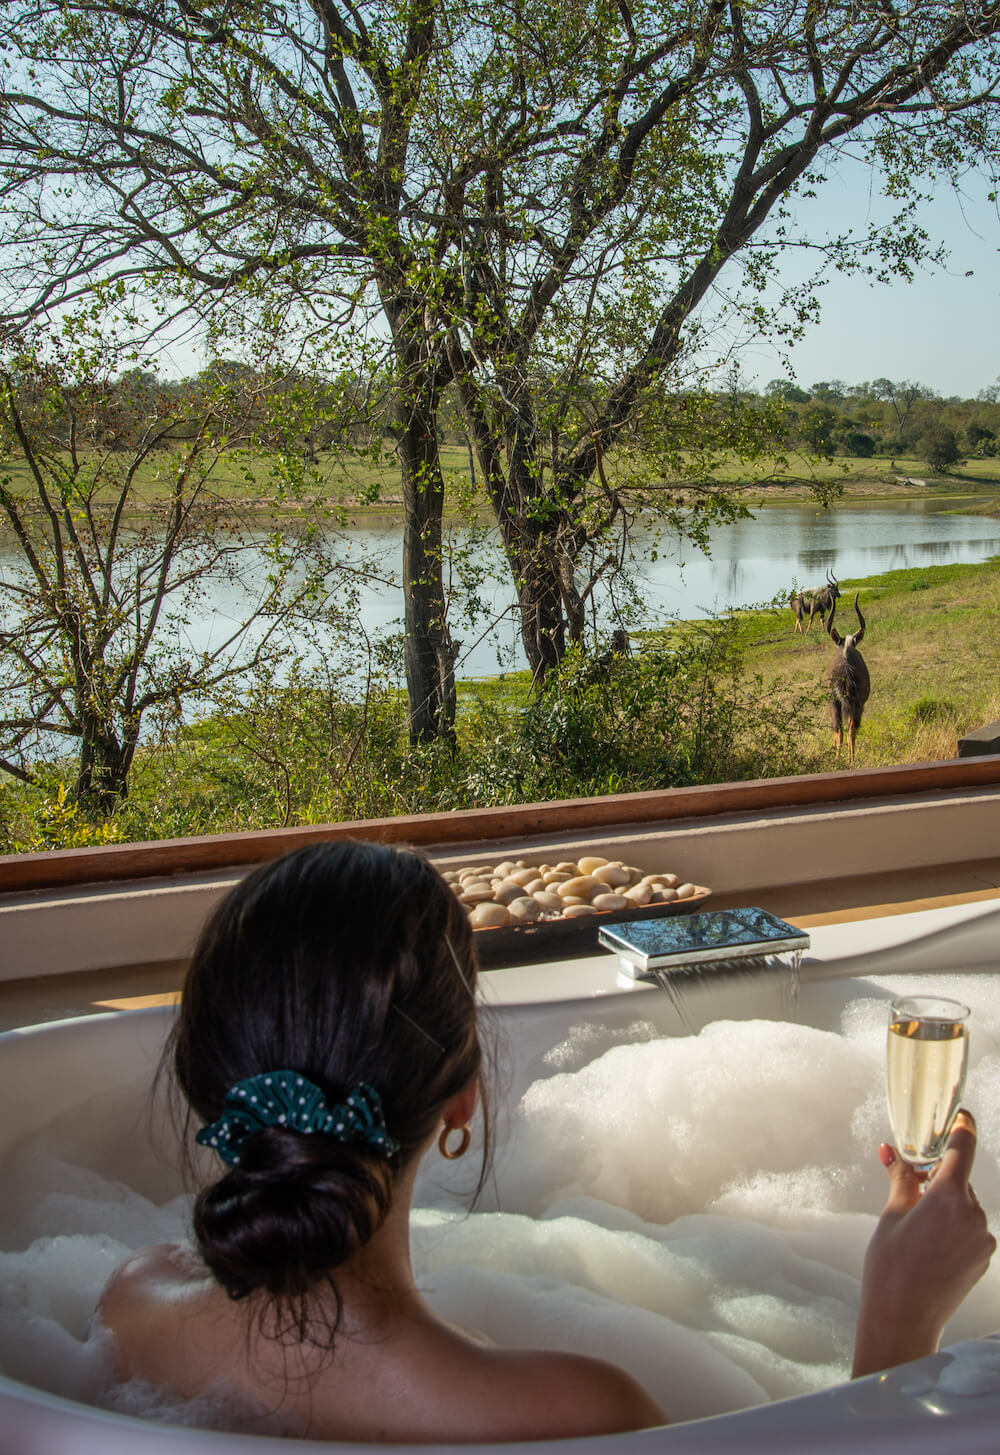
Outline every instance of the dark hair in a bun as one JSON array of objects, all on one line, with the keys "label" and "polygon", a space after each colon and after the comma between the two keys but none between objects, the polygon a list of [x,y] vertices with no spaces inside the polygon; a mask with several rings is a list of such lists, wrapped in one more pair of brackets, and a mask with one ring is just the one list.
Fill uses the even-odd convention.
[{"label": "dark hair in a bun", "polygon": [[188,973],[171,1047],[176,1080],[194,1114],[206,1123],[219,1119],[227,1091],[248,1077],[289,1069],[310,1079],[333,1107],[362,1082],[378,1090],[388,1132],[400,1147],[390,1158],[377,1146],[273,1126],[254,1132],[240,1145],[239,1162],[199,1193],[194,1212],[195,1239],[207,1266],[234,1299],[260,1290],[285,1307],[301,1335],[308,1295],[375,1233],[391,1206],[396,1174],[431,1138],[446,1103],[480,1074],[482,1061],[474,998],[477,972],[468,914],[431,864],[414,852],[351,840],[311,845],[263,866],[242,880],[213,913],[202,933]]}]

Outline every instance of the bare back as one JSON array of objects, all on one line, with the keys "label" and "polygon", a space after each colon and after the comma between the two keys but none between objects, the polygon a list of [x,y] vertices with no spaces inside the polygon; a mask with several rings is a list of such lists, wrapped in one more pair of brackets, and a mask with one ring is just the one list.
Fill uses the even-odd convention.
[{"label": "bare back", "polygon": [[275,1340],[262,1332],[258,1307],[251,1300],[231,1301],[188,1246],[162,1245],[139,1252],[114,1275],[103,1295],[99,1313],[115,1341],[117,1378],[138,1378],[189,1400],[209,1396],[259,1410],[261,1425],[304,1437],[373,1442],[489,1442],[611,1433],[665,1423],[665,1416],[633,1378],[610,1364],[571,1354],[501,1349],[437,1319],[415,1291],[354,1288],[349,1277],[343,1286],[344,1308],[333,1351]]}]

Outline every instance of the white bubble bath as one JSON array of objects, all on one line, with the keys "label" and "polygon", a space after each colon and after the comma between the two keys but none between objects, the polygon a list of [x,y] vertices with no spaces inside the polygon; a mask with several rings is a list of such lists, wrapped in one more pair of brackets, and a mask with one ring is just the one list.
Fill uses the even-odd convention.
[{"label": "white bubble bath", "polygon": [[[431,1153],[418,1179],[411,1238],[418,1282],[437,1311],[506,1345],[571,1349],[616,1361],[634,1373],[672,1418],[668,1428],[586,1445],[619,1451],[641,1444],[676,1452],[773,1449],[785,1439],[831,1450],[996,1449],[1000,1425],[1000,1279],[999,1258],[948,1327],[943,1353],[879,1378],[847,1383],[863,1253],[886,1192],[877,1144],[887,1136],[883,1067],[889,998],[931,988],[971,1006],[971,1054],[965,1099],[981,1129],[974,1188],[1000,1230],[1000,993],[996,907],[978,905],[815,931],[797,997],[783,976],[723,975],[688,986],[682,1016],[661,989],[620,983],[613,956],[493,973],[487,979],[487,1032],[498,1046],[496,1149],[492,1175],[474,1211],[466,1210],[479,1159],[450,1164]],[[182,1185],[168,1122],[152,1104],[148,1087],[171,1012],[157,1009],[100,1016],[0,1036],[0,1094],[5,1110],[0,1238],[0,1450],[39,1455],[161,1451],[286,1450],[300,1442],[245,1431],[240,1411],[203,1402],[194,1408],[147,1388],[109,1384],[107,1349],[90,1317],[112,1269],[137,1246],[187,1237],[190,1197]]]}]

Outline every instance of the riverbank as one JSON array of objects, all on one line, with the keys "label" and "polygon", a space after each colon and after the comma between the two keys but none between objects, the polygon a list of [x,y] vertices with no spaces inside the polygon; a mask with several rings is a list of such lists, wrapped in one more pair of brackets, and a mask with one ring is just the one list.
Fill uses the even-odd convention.
[{"label": "riverbank", "polygon": [[[274,458],[240,453],[221,457],[210,475],[203,510],[234,513],[260,529],[277,522],[286,528],[297,521],[306,529],[321,525],[360,526],[402,522],[403,503],[398,465],[390,447],[378,461],[364,455],[322,454],[304,468],[298,487],[277,500],[275,491],[282,474]],[[926,461],[913,457],[887,457],[818,459],[789,455],[769,466],[758,461],[752,478],[737,460],[716,470],[710,478],[734,492],[752,509],[814,501],[816,488],[835,492],[834,502],[916,499],[956,498],[964,512],[1000,515],[1000,458],[971,458],[942,475],[929,470]],[[471,478],[468,451],[464,445],[442,444],[440,454],[446,489],[446,517],[449,523],[473,520],[482,524],[492,519],[489,503]],[[151,519],[171,496],[173,477],[166,452],[159,452],[141,467],[125,515],[131,521]],[[12,460],[5,465],[14,495],[33,494],[35,485],[25,460]],[[109,484],[97,490],[90,506],[99,514],[116,508],[116,495]],[[683,500],[684,479],[664,482]],[[12,534],[8,524],[0,519],[0,540]],[[610,482],[615,483],[613,455],[606,464]]]},{"label": "riverbank", "polygon": [[[881,501],[954,499],[957,508],[968,514],[1000,515],[1000,458],[970,459],[942,475],[929,469],[926,462],[917,458],[836,458],[829,460],[786,459],[769,471],[760,465],[758,478],[748,479],[738,470],[717,473],[713,478],[742,497],[750,510],[815,501],[818,509],[825,508],[816,498],[816,487],[835,492],[830,508],[856,500]],[[375,503],[360,505],[355,498],[344,503],[352,524],[360,525],[394,519],[402,507],[402,495],[387,481]],[[446,479],[454,492],[455,482],[461,478],[466,513],[469,509],[468,463],[449,459],[456,447],[443,447]],[[478,518],[490,519],[488,502],[473,491],[471,508]],[[456,519],[458,515],[452,504],[448,510],[448,519]],[[678,481],[676,492],[683,499],[684,485]],[[614,483],[613,461],[608,470],[610,481]]]},{"label": "riverbank", "polygon": [[[829,771],[837,768],[828,720],[826,676],[834,648],[817,619],[811,632],[795,634],[793,613],[787,607],[743,612],[634,635],[634,656],[606,665],[581,657],[543,695],[533,694],[528,672],[515,671],[459,684],[456,749],[437,744],[410,750],[406,742],[406,702],[394,677],[372,683],[363,701],[316,673],[287,684],[261,682],[238,703],[194,723],[177,726],[138,751],[128,799],[110,821],[92,823],[79,812],[67,793],[72,764],[42,766],[35,787],[0,780],[0,851],[8,852],[354,819]],[[856,745],[858,768],[954,758],[959,736],[1000,717],[1000,554],[979,565],[934,565],[842,581],[837,626],[853,630],[855,591],[867,623],[863,649],[873,688]]]},{"label": "riverbank", "polygon": [[[858,741],[858,766],[875,767],[955,757],[959,736],[1000,717],[1000,556],[979,564],[932,565],[841,580],[834,625],[842,635],[858,630],[854,594],[866,623],[862,650],[873,681]],[[782,722],[795,739],[803,773],[837,768],[828,722],[826,674],[835,650],[818,616],[811,629],[798,634],[790,607],[736,613],[731,617],[742,662],[742,683],[761,721]],[[529,699],[530,677],[525,671],[460,686],[460,700],[467,705],[482,701],[517,709]],[[706,629],[706,622],[690,621],[632,635],[636,655],[689,641]]]}]

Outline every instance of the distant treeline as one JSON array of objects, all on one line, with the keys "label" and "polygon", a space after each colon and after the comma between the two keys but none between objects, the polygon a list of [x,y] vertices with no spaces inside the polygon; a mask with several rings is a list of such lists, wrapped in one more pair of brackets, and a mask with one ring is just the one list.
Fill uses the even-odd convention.
[{"label": "distant treeline", "polygon": [[943,397],[920,383],[879,378],[851,385],[840,380],[822,381],[805,388],[787,379],[775,379],[766,384],[763,399],[780,402],[788,444],[818,455],[846,455],[863,458],[878,455],[924,459],[935,470],[945,470],[963,458],[993,456],[1000,452],[1000,379],[973,398]]},{"label": "distant treeline", "polygon": [[[1000,455],[1000,379],[971,398],[945,397],[916,381],[882,378],[851,384],[836,379],[803,386],[784,377],[771,380],[761,392],[743,385],[734,369],[730,384],[717,389],[665,391],[683,410],[686,401],[698,398],[703,411],[720,416],[739,409],[745,418],[760,411],[762,432],[776,449],[787,448],[818,456],[898,457],[925,461],[933,470],[944,471],[962,459]],[[391,382],[376,375],[363,377],[346,372],[328,380],[296,373],[259,373],[245,363],[222,358],[189,378],[169,381],[135,368],[108,382],[94,442],[110,448],[131,446],[148,421],[176,413],[173,439],[188,438],[198,431],[201,412],[211,414],[228,387],[258,393],[258,444],[303,452],[307,459],[337,448],[368,449],[394,435]],[[446,395],[439,413],[439,434],[442,444],[469,445],[457,403]]]}]

